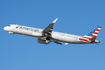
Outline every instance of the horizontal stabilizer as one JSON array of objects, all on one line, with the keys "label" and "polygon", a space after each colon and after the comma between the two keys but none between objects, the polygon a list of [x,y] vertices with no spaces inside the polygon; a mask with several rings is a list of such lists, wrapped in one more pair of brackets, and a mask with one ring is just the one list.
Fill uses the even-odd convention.
[{"label": "horizontal stabilizer", "polygon": [[93,37],[88,40],[95,42],[96,37]]}]

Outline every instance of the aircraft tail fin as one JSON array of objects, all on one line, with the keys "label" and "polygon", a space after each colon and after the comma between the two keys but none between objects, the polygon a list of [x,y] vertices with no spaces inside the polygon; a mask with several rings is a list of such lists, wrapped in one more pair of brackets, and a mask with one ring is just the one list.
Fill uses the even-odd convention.
[{"label": "aircraft tail fin", "polygon": [[99,33],[101,29],[101,26],[97,26],[97,27],[92,30],[92,31],[88,33],[84,36],[81,38],[83,38],[87,39],[91,41],[91,43],[96,41],[95,40]]},{"label": "aircraft tail fin", "polygon": [[87,34],[86,35],[86,36],[97,37],[97,36],[99,33],[101,29],[101,26],[97,26],[97,27],[92,30],[92,31]]}]

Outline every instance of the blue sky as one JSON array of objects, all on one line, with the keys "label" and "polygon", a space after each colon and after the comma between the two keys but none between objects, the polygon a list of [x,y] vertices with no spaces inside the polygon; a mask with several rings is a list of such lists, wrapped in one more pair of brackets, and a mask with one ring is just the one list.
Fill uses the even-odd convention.
[{"label": "blue sky", "polygon": [[[105,48],[104,39],[105,31],[104,33],[105,27],[105,0],[0,0],[0,30],[1,34],[0,39],[1,44],[0,45],[0,70],[105,70]],[[79,35],[84,35],[89,32],[94,28],[97,26],[102,26],[102,29],[99,34],[97,38],[97,39],[101,41],[99,45],[94,44],[82,45],[68,44],[67,46],[63,45],[62,46],[54,43],[50,43],[49,45],[45,45],[37,43],[37,38],[20,35],[12,35],[3,30],[3,26],[4,27],[10,24],[16,24],[45,29],[44,28],[51,23],[55,18],[59,18],[57,22],[55,23],[54,27],[54,31],[62,32],[67,33]]]}]

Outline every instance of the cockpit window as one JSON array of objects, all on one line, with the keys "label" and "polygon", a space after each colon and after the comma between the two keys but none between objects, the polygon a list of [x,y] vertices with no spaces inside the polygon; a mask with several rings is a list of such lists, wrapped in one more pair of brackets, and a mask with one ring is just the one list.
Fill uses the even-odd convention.
[{"label": "cockpit window", "polygon": [[9,25],[8,25],[9,27],[11,26]]}]

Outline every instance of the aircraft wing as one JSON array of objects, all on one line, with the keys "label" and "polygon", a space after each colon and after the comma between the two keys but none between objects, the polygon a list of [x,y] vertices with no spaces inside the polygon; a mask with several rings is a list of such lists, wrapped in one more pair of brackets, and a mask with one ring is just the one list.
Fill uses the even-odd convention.
[{"label": "aircraft wing", "polygon": [[52,34],[51,36],[53,29],[54,23],[59,19],[57,18],[43,30],[42,33],[44,36],[45,39],[46,37],[46,40],[49,40],[57,44],[58,44],[62,45],[63,44],[57,41],[59,40],[52,38]]},{"label": "aircraft wing", "polygon": [[53,30],[53,27],[54,23],[59,19],[57,17],[53,22],[46,27],[42,32],[46,37],[50,37]]}]

